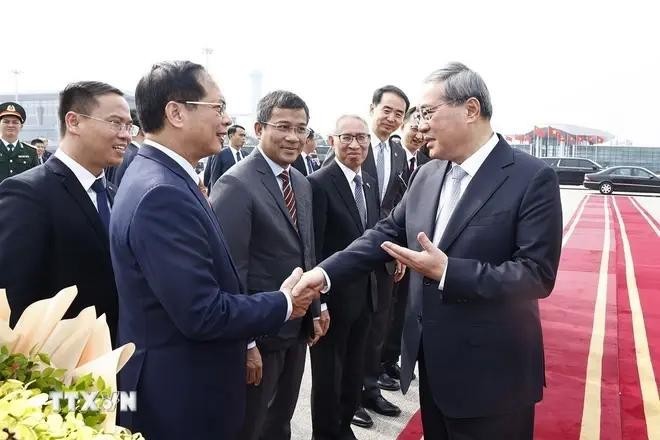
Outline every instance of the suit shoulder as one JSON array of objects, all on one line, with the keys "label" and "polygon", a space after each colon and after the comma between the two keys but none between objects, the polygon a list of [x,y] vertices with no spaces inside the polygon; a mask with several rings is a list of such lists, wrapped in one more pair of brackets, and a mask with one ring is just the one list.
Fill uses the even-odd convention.
[{"label": "suit shoulder", "polygon": [[513,148],[514,163],[536,173],[538,171],[545,168],[551,169],[551,167],[545,162],[539,158],[533,156],[528,153],[517,149]]}]

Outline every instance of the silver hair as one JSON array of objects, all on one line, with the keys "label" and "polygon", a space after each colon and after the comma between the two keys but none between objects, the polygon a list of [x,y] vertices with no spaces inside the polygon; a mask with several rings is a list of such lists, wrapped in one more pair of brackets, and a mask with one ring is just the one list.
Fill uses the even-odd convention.
[{"label": "silver hair", "polygon": [[458,62],[453,62],[448,64],[444,67],[433,72],[423,81],[426,83],[443,83],[445,95],[448,102],[454,104],[460,104],[464,103],[470,98],[474,98],[478,100],[481,108],[481,113],[488,121],[492,116],[492,105],[488,89],[484,81],[479,74],[473,71],[463,64]]},{"label": "silver hair", "polygon": [[344,114],[337,119],[335,126],[335,134],[337,134],[337,130],[341,121],[345,119],[354,119],[358,120],[364,124],[367,130],[369,130],[369,126],[367,122],[361,117],[357,115],[351,114]]}]

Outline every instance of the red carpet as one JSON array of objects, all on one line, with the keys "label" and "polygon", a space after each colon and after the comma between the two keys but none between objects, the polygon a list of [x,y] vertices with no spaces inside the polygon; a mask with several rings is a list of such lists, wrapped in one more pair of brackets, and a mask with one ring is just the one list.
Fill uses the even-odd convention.
[{"label": "red carpet", "polygon": [[[627,196],[605,197],[591,195],[585,197],[583,211],[578,210],[565,229],[566,242],[562,254],[556,287],[549,298],[540,302],[546,358],[546,387],[543,401],[536,408],[535,439],[656,439],[657,429],[652,427],[660,413],[656,379],[660,375],[660,239]],[[416,413],[398,438],[404,440],[419,440],[423,434],[420,416]],[[632,278],[639,297],[637,313],[631,311],[628,286]],[[624,249],[624,240],[614,203],[622,219],[633,265],[627,266]],[[638,361],[645,345],[648,356],[639,370]],[[644,404],[640,377],[644,377],[646,405]],[[633,320],[645,323],[633,332]],[[607,253],[603,254],[606,232],[609,240]],[[651,375],[644,372],[644,365],[650,366]],[[640,336],[643,332],[648,340],[647,345]],[[609,227],[606,220],[606,211],[609,217]]]}]

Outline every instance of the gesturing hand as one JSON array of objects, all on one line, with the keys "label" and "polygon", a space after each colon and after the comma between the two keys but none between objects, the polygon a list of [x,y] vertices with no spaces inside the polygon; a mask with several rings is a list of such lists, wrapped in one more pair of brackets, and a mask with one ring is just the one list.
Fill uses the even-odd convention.
[{"label": "gesturing hand", "polygon": [[388,241],[384,242],[380,247],[399,262],[411,269],[416,271],[428,278],[438,281],[441,279],[447,264],[448,257],[430,241],[424,232],[420,232],[417,236],[418,241],[422,247],[422,251],[416,251],[400,246]]}]

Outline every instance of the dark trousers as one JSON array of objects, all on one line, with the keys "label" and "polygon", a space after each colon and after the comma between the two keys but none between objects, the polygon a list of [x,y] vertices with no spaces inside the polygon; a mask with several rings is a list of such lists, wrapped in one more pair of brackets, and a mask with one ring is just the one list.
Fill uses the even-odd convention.
[{"label": "dark trousers", "polygon": [[378,294],[377,310],[373,313],[370,327],[368,332],[367,343],[364,354],[365,358],[365,364],[364,387],[363,397],[370,399],[379,396],[381,393],[377,383],[378,378],[382,371],[381,358],[384,343],[387,336],[390,323],[390,309],[392,300],[393,284],[393,276],[387,273],[384,267],[375,271]]},{"label": "dark trousers", "polygon": [[296,339],[279,350],[267,351],[260,350],[263,366],[262,380],[259,386],[247,385],[245,421],[239,438],[243,440],[289,440],[291,436],[290,422],[295,410],[304,369],[307,345],[303,339]]},{"label": "dark trousers", "polygon": [[435,403],[429,384],[427,371],[424,363],[422,350],[420,347],[419,364],[420,381],[419,387],[422,422],[425,440],[532,440],[534,428],[534,405],[523,407],[516,411],[489,417],[461,418],[452,418],[445,416]]},{"label": "dark trousers", "polygon": [[399,283],[394,284],[392,297],[392,301],[390,315],[390,325],[387,337],[385,341],[382,353],[381,360],[383,364],[396,364],[401,354],[401,342],[405,317],[409,286],[409,275],[410,271],[408,268],[405,275]]},{"label": "dark trousers", "polygon": [[316,440],[335,440],[355,438],[350,426],[353,415],[359,403],[361,393],[364,363],[364,353],[371,314],[366,303],[360,314],[351,319],[330,312],[332,321],[328,333],[314,346],[310,349],[312,373],[311,410],[312,417],[313,437]]}]

